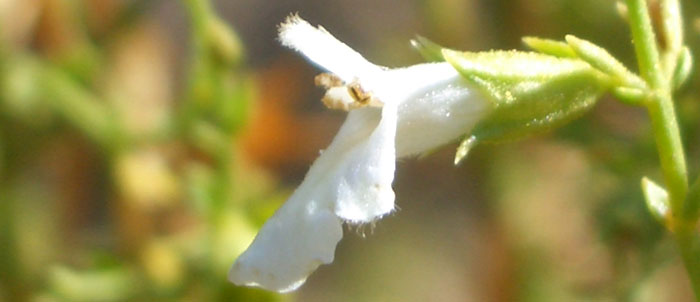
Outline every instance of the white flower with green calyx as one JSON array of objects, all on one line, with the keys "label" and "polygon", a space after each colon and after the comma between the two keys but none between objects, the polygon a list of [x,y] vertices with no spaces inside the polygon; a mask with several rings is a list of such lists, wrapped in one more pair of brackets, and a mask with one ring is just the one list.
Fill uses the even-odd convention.
[{"label": "white flower with green calyx", "polygon": [[[332,262],[336,245],[343,235],[342,223],[355,225],[371,223],[394,210],[394,193],[392,189],[396,159],[425,152],[466,136],[471,145],[481,140],[494,141],[501,137],[515,137],[520,128],[540,128],[549,121],[556,124],[595,102],[587,99],[597,97],[602,89],[588,89],[586,85],[580,86],[584,91],[576,93],[575,79],[589,81],[589,76],[579,77],[578,69],[593,70],[584,62],[563,62],[574,71],[550,76],[532,76],[536,71],[522,69],[524,84],[518,85],[518,71],[507,71],[494,65],[494,59],[503,59],[517,67],[532,67],[541,72],[556,68],[557,58],[541,55],[520,55],[516,52],[510,53],[511,57],[491,53],[477,54],[473,63],[470,54],[422,48],[428,41],[424,39],[413,44],[424,54],[433,53],[435,58],[448,60],[395,69],[390,69],[372,64],[321,27],[314,27],[294,14],[279,26],[279,38],[282,44],[297,51],[328,72],[315,77],[316,84],[327,89],[323,102],[329,108],[349,111],[347,118],[330,145],[313,164],[299,187],[263,226],[246,251],[239,256],[229,272],[229,280],[238,285],[256,286],[279,292],[287,292],[298,288],[319,265]],[[561,99],[562,95],[580,99],[583,94],[587,101],[577,101],[572,105]],[[539,100],[535,97],[556,97],[554,104],[542,105],[547,100]],[[536,109],[529,111],[523,101],[535,103]],[[557,75],[575,77],[571,81],[562,81]],[[554,81],[560,85],[546,86],[541,82]],[[549,67],[536,66],[539,61],[547,63]],[[528,65],[520,60],[534,61]],[[466,153],[464,146],[457,152]],[[541,117],[546,113],[553,118]]]},{"label": "white flower with green calyx", "polygon": [[489,102],[475,92],[454,68],[445,62],[415,65],[406,68],[390,69],[374,65],[323,29],[314,27],[297,16],[291,16],[280,27],[279,38],[283,45],[298,51],[320,67],[331,73],[318,75],[315,83],[328,89],[323,101],[328,107],[349,110],[347,118],[329,147],[325,149],[311,167],[302,183],[287,201],[264,225],[251,245],[236,261],[229,274],[229,279],[236,284],[258,286],[270,290],[284,292],[296,289],[321,264],[333,262],[336,243],[342,238],[342,224],[363,224],[372,222],[392,212],[394,208],[394,193],[392,189],[396,158],[424,152],[455,140],[471,129],[490,109]]},{"label": "white flower with green calyx", "polygon": [[[493,109],[489,115],[477,124],[459,146],[455,158],[455,164],[459,163],[473,146],[479,143],[488,143],[512,140],[558,127],[580,116],[595,105],[600,96],[620,78],[616,74],[595,67],[602,65],[587,61],[590,56],[585,56],[590,49],[584,49],[585,53],[577,53],[567,44],[542,40],[553,54],[515,51],[462,52],[443,48],[421,36],[413,44],[427,58],[440,58],[448,62],[490,101]],[[616,62],[608,65],[615,65],[615,72],[624,67]],[[595,49],[599,55],[601,50]]]}]

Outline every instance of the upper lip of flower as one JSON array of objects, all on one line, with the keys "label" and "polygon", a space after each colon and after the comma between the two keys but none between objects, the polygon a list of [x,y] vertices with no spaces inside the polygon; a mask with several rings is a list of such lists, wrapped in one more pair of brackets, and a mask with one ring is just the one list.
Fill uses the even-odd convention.
[{"label": "upper lip of flower", "polygon": [[378,66],[366,60],[363,56],[334,37],[322,27],[314,27],[297,15],[290,15],[279,27],[279,39],[282,44],[301,53],[314,63],[326,70],[338,76],[339,78],[348,83],[353,81],[378,72],[387,68]]},{"label": "upper lip of flower", "polygon": [[282,292],[296,289],[317,266],[332,262],[335,246],[342,236],[342,222],[363,223],[371,222],[394,210],[394,193],[391,187],[394,176],[396,156],[419,153],[455,139],[472,127],[488,106],[483,102],[465,100],[478,99],[454,69],[446,63],[417,65],[399,69],[388,69],[370,63],[359,54],[335,38],[322,27],[316,28],[293,14],[280,27],[279,37],[282,44],[300,52],[313,62],[338,77],[322,78],[316,82],[329,89],[323,102],[350,111],[346,120],[331,144],[313,164],[302,183],[283,206],[265,223],[251,245],[236,261],[229,274],[229,279],[236,284],[257,286]]}]

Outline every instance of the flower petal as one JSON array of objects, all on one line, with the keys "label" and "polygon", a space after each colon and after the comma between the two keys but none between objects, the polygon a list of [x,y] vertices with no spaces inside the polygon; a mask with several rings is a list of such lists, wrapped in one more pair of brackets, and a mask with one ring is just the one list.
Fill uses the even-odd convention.
[{"label": "flower petal", "polygon": [[337,218],[329,207],[327,202],[308,198],[306,190],[299,189],[291,197],[263,226],[253,242],[243,254],[239,256],[229,272],[229,280],[238,285],[257,286],[270,290],[281,292],[286,292],[294,290],[304,283],[308,275],[312,273],[320,264],[333,262],[335,246],[342,237],[342,221]]},{"label": "flower petal", "polygon": [[492,104],[462,77],[458,73],[452,66],[445,62],[414,65],[406,68],[389,70],[385,76],[394,82],[384,84],[376,95],[381,99],[384,90],[391,89],[399,91],[403,94],[391,96],[403,101],[399,105],[398,113],[399,117],[397,128],[396,143],[397,157],[421,153],[441,146],[457,139],[470,131],[474,125],[490,112]]},{"label": "flower petal", "polygon": [[[395,150],[395,141],[397,117],[397,107],[393,104],[384,106],[381,110],[381,118],[373,132],[363,141],[355,142],[351,147],[333,143],[326,152],[344,148],[348,150],[332,175],[329,185],[337,187],[335,213],[343,219],[352,223],[364,223],[371,222],[391,212],[394,208],[394,193],[391,187],[394,177],[396,157]],[[368,125],[368,119],[376,119],[379,114],[378,110],[373,108],[363,108],[351,112],[337,137],[342,137],[350,134],[354,129]]]},{"label": "flower petal", "polygon": [[397,119],[395,106],[386,106],[382,108],[365,108],[352,111],[331,144],[313,164],[303,182],[286,203],[265,223],[253,242],[234,264],[229,273],[229,279],[237,285],[257,286],[281,292],[295,290],[321,264],[333,262],[335,246],[342,236],[342,220],[357,223],[369,222],[392,211],[394,207],[394,194],[391,188],[395,166],[394,139]]},{"label": "flower petal", "polygon": [[287,19],[279,28],[279,39],[283,45],[296,50],[300,52],[310,60],[321,67],[337,75],[345,82],[350,82],[357,78],[382,70],[382,68],[369,62],[357,52],[337,39],[329,33],[322,27],[315,28],[297,15],[291,15]]}]

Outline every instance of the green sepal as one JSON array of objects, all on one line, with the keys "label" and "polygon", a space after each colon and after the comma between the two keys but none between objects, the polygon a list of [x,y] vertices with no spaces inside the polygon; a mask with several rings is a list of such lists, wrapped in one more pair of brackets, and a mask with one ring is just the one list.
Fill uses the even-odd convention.
[{"label": "green sepal", "polygon": [[567,43],[559,41],[534,37],[523,37],[522,40],[525,45],[530,48],[536,51],[541,53],[563,58],[574,58],[577,56],[573,49]]},{"label": "green sepal", "polygon": [[661,187],[646,177],[643,177],[641,181],[641,185],[644,195],[647,207],[651,215],[662,225],[666,226],[666,218],[669,213],[670,206],[669,203],[668,194],[665,189]]},{"label": "green sepal", "polygon": [[679,89],[687,80],[692,71],[693,59],[689,49],[687,46],[684,46],[679,54],[678,58],[672,79],[672,87],[675,89]]},{"label": "green sepal", "polygon": [[443,54],[444,58],[493,103],[493,109],[490,115],[476,125],[471,134],[476,142],[495,142],[515,139],[535,133],[545,131],[561,125],[579,116],[592,107],[607,88],[607,77],[579,59],[558,58],[553,56],[529,52],[510,51],[472,52],[460,52],[444,49]]},{"label": "green sepal", "polygon": [[410,41],[412,47],[416,49],[426,61],[431,62],[440,62],[444,61],[444,56],[443,58],[442,51],[443,47],[439,45],[424,37],[418,35]]}]

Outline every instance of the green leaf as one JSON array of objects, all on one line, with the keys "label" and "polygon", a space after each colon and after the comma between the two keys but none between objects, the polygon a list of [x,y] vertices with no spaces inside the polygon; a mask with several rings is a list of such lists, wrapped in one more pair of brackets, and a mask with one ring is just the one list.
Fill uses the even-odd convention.
[{"label": "green leaf", "polygon": [[692,56],[688,47],[683,47],[678,57],[675,70],[672,79],[672,85],[674,89],[679,89],[687,80],[692,70],[693,60]]},{"label": "green leaf", "polygon": [[607,88],[606,77],[586,63],[578,59],[558,58],[553,56],[529,52],[508,51],[474,52],[460,52],[444,49],[443,54],[446,60],[461,73],[464,78],[476,86],[493,104],[492,113],[478,124],[471,134],[476,142],[495,142],[519,138],[530,134],[547,130],[561,125],[579,116],[592,107]]},{"label": "green leaf", "polygon": [[578,57],[585,61],[595,68],[610,76],[620,84],[631,87],[638,88],[645,88],[646,86],[645,82],[635,74],[631,72],[621,63],[610,54],[607,50],[588,41],[576,37],[572,35],[566,35],[566,40]]},{"label": "green leaf", "polygon": [[632,105],[644,105],[644,101],[648,99],[648,94],[646,90],[636,88],[624,87],[616,87],[611,90],[611,93],[619,100],[624,103]]},{"label": "green leaf", "polygon": [[669,213],[670,206],[669,205],[668,193],[661,187],[649,179],[643,176],[641,183],[642,189],[644,194],[647,207],[649,211],[656,220],[663,225],[666,226],[666,218]]},{"label": "green leaf", "polygon": [[411,45],[421,54],[426,61],[431,62],[440,62],[445,61],[443,57],[442,52],[443,47],[439,45],[424,37],[417,35],[416,38],[410,41]]},{"label": "green leaf", "polygon": [[574,58],[577,56],[571,47],[567,43],[559,41],[547,39],[543,39],[535,37],[523,37],[522,40],[526,46],[538,52],[558,57],[567,58]]}]

